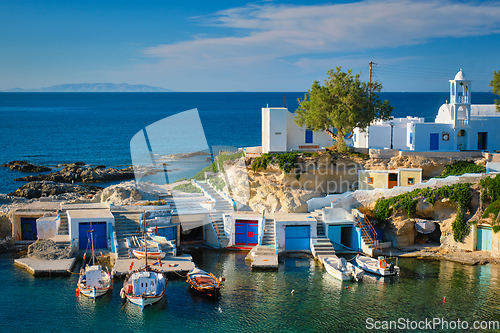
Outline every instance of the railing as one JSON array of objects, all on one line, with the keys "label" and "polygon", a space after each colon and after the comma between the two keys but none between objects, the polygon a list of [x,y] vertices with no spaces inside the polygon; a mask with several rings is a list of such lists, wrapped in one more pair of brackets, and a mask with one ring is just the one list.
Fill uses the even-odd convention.
[{"label": "railing", "polygon": [[469,103],[468,100],[468,96],[457,96],[457,103],[461,103],[465,104]]},{"label": "railing", "polygon": [[[362,222],[358,214],[354,215],[356,221],[360,228],[363,235],[368,239],[369,243],[373,244],[373,245],[377,251],[378,248],[378,243],[376,240],[377,233],[366,216],[364,217],[366,222],[366,224]],[[371,233],[369,231],[373,232],[373,238]],[[366,244],[369,245],[371,244]]]},{"label": "railing", "polygon": [[463,128],[468,126],[468,120],[466,119],[457,119],[456,122],[456,127],[461,127]]}]

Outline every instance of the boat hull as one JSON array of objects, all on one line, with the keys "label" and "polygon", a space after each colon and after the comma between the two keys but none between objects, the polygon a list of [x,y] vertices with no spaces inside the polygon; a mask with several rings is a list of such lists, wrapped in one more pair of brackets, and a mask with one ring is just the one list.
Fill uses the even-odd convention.
[{"label": "boat hull", "polygon": [[342,281],[346,281],[354,279],[359,280],[364,276],[364,271],[356,267],[350,263],[346,263],[346,270],[340,270],[337,266],[337,258],[330,258],[326,257],[323,261],[326,271],[332,276]]},{"label": "boat hull", "polygon": [[161,300],[165,293],[167,281],[162,273],[146,268],[146,270],[135,272],[125,281],[122,289],[120,292],[120,296],[129,300],[131,303],[143,308],[148,305],[151,305]]},{"label": "boat hull", "polygon": [[212,274],[198,269],[194,269],[187,274],[187,279],[186,281],[190,284],[191,288],[198,292],[203,293],[209,296],[218,297],[220,293],[221,282]]},{"label": "boat hull", "polygon": [[[147,257],[148,255],[148,259],[162,259],[165,257],[165,253],[163,252],[149,252],[148,250]],[[139,259],[144,259],[145,257],[145,252],[143,251],[134,250],[132,251],[135,257]]]},{"label": "boat hull", "polygon": [[392,272],[389,267],[385,267],[385,268],[380,267],[379,262],[378,260],[370,258],[367,258],[361,259],[358,254],[356,258],[356,264],[362,269],[370,273],[382,276],[391,276],[398,275],[400,271],[400,269],[398,266],[394,266]]},{"label": "boat hull", "polygon": [[103,296],[112,286],[112,279],[110,274],[102,269],[100,265],[91,265],[93,266],[88,266],[80,272],[80,274],[77,285],[77,289],[79,293],[87,297],[96,299],[95,298]]}]

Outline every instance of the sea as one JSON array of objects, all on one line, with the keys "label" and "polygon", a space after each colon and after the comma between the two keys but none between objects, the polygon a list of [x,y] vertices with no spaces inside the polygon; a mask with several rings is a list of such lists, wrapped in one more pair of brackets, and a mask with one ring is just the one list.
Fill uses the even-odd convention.
[{"label": "sea", "polygon": [[[185,111],[197,109],[202,126],[184,127],[179,135],[170,135],[168,145],[173,149],[191,141],[199,141],[201,136],[206,139],[205,147],[230,147],[235,148],[261,146],[261,107],[286,107],[292,112],[298,108],[298,99],[304,99],[304,93],[291,92],[251,93],[245,92],[223,93],[171,93],[0,93],[0,165],[15,160],[21,160],[58,169],[65,163],[83,162],[90,166],[124,167],[132,164],[131,151],[131,139],[150,125]],[[400,93],[384,92],[379,94],[382,100],[389,100],[394,109],[393,117],[422,116],[428,121],[433,121],[440,106],[449,99],[449,93]],[[184,164],[177,164],[169,173],[169,181],[190,177],[208,164],[203,157],[198,156]],[[0,166],[0,193],[10,193],[25,183],[13,180],[26,175]],[[472,93],[472,103],[477,104],[493,104],[496,95],[488,92]]]},{"label": "sea", "polygon": [[277,271],[254,271],[245,259],[246,253],[205,250],[192,253],[193,259],[198,266],[226,279],[221,290],[221,298],[213,299],[194,292],[180,275],[168,280],[165,299],[143,310],[121,299],[119,293],[124,281],[116,279],[111,291],[94,302],[83,296],[76,296],[75,291],[78,276],[35,278],[23,269],[15,267],[9,258],[0,258],[0,270],[2,284],[0,322],[0,332],[196,332],[340,332],[434,332],[467,331],[475,325],[480,328],[493,328],[500,320],[500,267],[496,265],[469,266],[442,260],[399,259],[400,277],[380,278],[366,274],[361,282],[341,282],[330,276],[320,264],[306,256],[283,258]]},{"label": "sea", "polygon": [[[242,252],[205,250],[192,252],[195,263],[201,268],[226,278],[220,299],[209,299],[193,293],[183,277],[169,279],[165,299],[143,311],[123,301],[118,295],[123,282],[116,279],[112,292],[93,302],[75,295],[77,276],[36,278],[13,264],[13,254],[0,254],[0,278],[2,289],[0,296],[0,332],[319,332],[355,332],[374,331],[387,325],[396,325],[392,331],[462,331],[476,324],[486,327],[500,318],[500,267],[493,265],[467,266],[447,261],[432,261],[400,258],[401,276],[384,280],[370,275],[360,283],[342,283],[329,276],[319,264],[307,256],[283,258],[277,271],[252,271]],[[0,164],[15,160],[25,160],[35,164],[59,168],[65,163],[82,162],[93,166],[124,167],[132,164],[130,142],[135,135],[150,125],[184,111],[197,109],[208,147],[228,146],[237,148],[261,145],[261,108],[267,105],[295,110],[304,93],[242,93],[0,93]],[[379,96],[390,101],[395,117],[418,116],[432,122],[438,109],[449,97],[448,93],[384,93]],[[0,193],[9,193],[24,183],[13,181],[22,174],[0,166]],[[472,93],[473,104],[491,104],[496,97],[492,93]],[[195,131],[187,131],[168,144],[176,146],[199,136],[199,125]],[[184,171],[172,175],[171,181],[197,171],[186,167]]]}]

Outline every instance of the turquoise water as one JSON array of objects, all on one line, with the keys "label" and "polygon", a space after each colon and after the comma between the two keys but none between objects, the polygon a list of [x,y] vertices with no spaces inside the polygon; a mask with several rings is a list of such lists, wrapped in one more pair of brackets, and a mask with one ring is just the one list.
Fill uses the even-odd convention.
[{"label": "turquoise water", "polygon": [[0,314],[0,332],[7,332],[197,332],[367,332],[366,319],[397,321],[401,317],[414,322],[437,317],[446,320],[487,321],[500,320],[500,267],[491,265],[481,266],[466,266],[446,261],[426,261],[411,259],[400,259],[401,277],[383,280],[370,276],[360,283],[341,282],[328,275],[321,265],[308,258],[285,258],[277,271],[252,271],[244,258],[247,253],[208,251],[192,256],[199,267],[213,272],[226,278],[219,301],[192,293],[184,279],[170,279],[167,286],[166,299],[142,311],[137,307],[124,302],[118,295],[123,281],[116,280],[113,291],[94,303],[86,298],[75,296],[76,276],[52,278],[35,278],[23,270],[14,266],[10,258],[0,259],[0,272],[4,288],[0,296],[2,306]]}]

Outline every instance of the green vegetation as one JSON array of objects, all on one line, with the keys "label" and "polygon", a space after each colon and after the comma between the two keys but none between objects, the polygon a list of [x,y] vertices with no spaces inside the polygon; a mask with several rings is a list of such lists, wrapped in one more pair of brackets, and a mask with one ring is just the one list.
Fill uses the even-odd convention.
[{"label": "green vegetation", "polygon": [[205,172],[216,172],[216,165],[217,164],[213,163],[208,166],[204,168],[191,178],[196,180],[203,181],[205,180]]},{"label": "green vegetation", "polygon": [[371,155],[358,152],[354,152],[352,151],[348,153],[349,157],[355,157],[365,159],[370,159],[370,156]]},{"label": "green vegetation", "polygon": [[318,157],[320,155],[319,152],[302,152],[302,155],[307,158],[308,157]]},{"label": "green vegetation", "polygon": [[214,177],[209,180],[210,183],[216,190],[221,191],[223,190],[226,185],[225,181],[224,180],[222,177]]},{"label": "green vegetation", "polygon": [[337,67],[335,72],[332,68],[328,72],[328,79],[324,81],[324,86],[320,85],[318,81],[314,81],[312,86],[305,95],[303,100],[299,100],[299,106],[295,113],[295,121],[299,126],[303,126],[314,131],[326,131],[336,142],[337,152],[348,152],[344,138],[347,133],[351,133],[355,127],[364,129],[375,119],[389,120],[393,108],[389,105],[388,101],[381,102],[377,94],[383,88],[379,82],[369,83],[360,81],[361,74],[352,75],[352,71],[342,72],[341,67]]},{"label": "green vegetation", "polygon": [[202,193],[202,190],[196,186],[191,183],[185,183],[176,186],[172,189],[177,190],[187,193]]},{"label": "green vegetation", "polygon": [[499,214],[500,210],[500,177],[497,176],[494,178],[489,177],[480,181],[480,185],[482,192],[481,199],[483,203],[489,200],[490,202],[489,206],[485,209],[483,213],[482,218],[492,217],[493,230],[496,234],[500,229],[500,226],[495,224],[500,223],[500,219],[498,219]]},{"label": "green vegetation", "polygon": [[449,198],[457,207],[457,214],[452,226],[455,241],[462,242],[469,232],[469,226],[465,219],[465,213],[470,211],[471,207],[472,193],[471,194],[470,184],[457,184],[450,186],[447,185],[433,190],[429,188],[421,189],[417,189],[386,199],[383,197],[378,199],[374,208],[373,212],[376,218],[383,224],[385,224],[390,215],[391,210],[396,211],[406,210],[408,217],[416,215],[416,208],[419,197],[424,199],[429,203],[433,205],[438,200],[444,198]]},{"label": "green vegetation", "polygon": [[229,152],[220,152],[218,156],[216,157],[215,162],[216,166],[213,168],[216,170],[218,169],[219,171],[224,172],[224,170],[223,166],[224,162],[231,160],[240,159],[238,158],[244,157],[244,152],[242,151],[240,152],[235,152],[237,153]]},{"label": "green vegetation", "polygon": [[143,206],[157,206],[166,205],[168,204],[164,199],[160,199],[156,201],[148,201],[143,204]]},{"label": "green vegetation", "polygon": [[[499,95],[500,95],[500,70],[498,71],[494,71],[493,73],[493,77],[489,84],[492,89],[492,93]],[[500,99],[495,99],[496,108],[497,112],[500,112]]]},{"label": "green vegetation", "polygon": [[288,174],[297,167],[296,159],[299,154],[298,152],[289,152],[285,153],[277,153],[273,154],[269,153],[264,154],[259,157],[255,158],[253,162],[251,167],[254,172],[261,169],[265,170],[269,164],[274,163],[278,163],[279,168],[286,174]]},{"label": "green vegetation", "polygon": [[487,169],[483,166],[475,164],[473,160],[463,160],[459,161],[455,161],[451,164],[446,166],[440,176],[435,178],[444,178],[450,176],[457,176],[462,175],[466,173],[485,173]]}]

